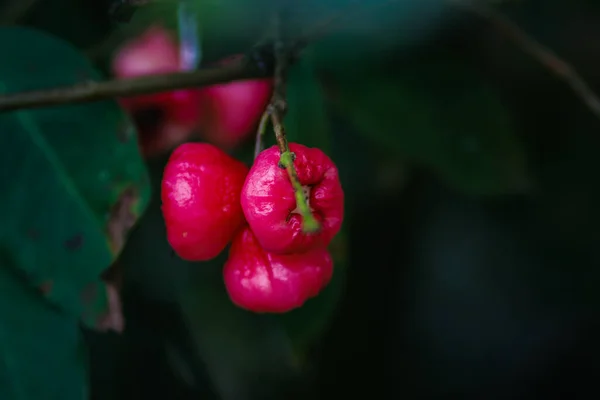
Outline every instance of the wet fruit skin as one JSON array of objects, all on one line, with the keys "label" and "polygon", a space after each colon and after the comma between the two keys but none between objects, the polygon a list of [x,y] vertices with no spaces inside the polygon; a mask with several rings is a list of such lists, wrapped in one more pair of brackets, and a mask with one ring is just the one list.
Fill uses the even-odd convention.
[{"label": "wet fruit skin", "polygon": [[326,248],[317,248],[305,253],[285,255],[269,253],[262,248],[250,228],[246,226],[237,233],[229,251],[229,257],[225,264],[223,273],[227,291],[233,303],[242,308],[259,313],[284,313],[301,306],[309,299],[316,296],[330,282],[333,272],[333,260]]},{"label": "wet fruit skin", "polygon": [[184,143],[174,150],[165,168],[161,189],[162,209],[167,231],[167,240],[180,258],[190,261],[205,261],[216,257],[232,239],[234,234],[245,223],[239,200],[242,186],[248,170],[244,164],[234,159],[213,145],[202,143]]},{"label": "wet fruit skin", "polygon": [[277,145],[265,150],[258,155],[245,181],[241,196],[241,202],[245,217],[260,244],[269,252],[284,254],[304,252],[317,247],[326,248],[341,228],[344,212],[344,195],[336,166],[330,158],[319,149],[290,142],[289,147],[296,157],[294,163],[299,180],[308,194],[308,202],[316,219],[321,223],[321,230],[315,234],[306,234],[302,232],[302,217],[298,212],[293,189],[287,171],[278,165],[280,155]]},{"label": "wet fruit skin", "polygon": [[[184,141],[196,130],[203,115],[201,106],[202,98],[201,91],[197,89],[184,89],[180,90],[145,95],[141,95],[119,99],[120,104],[126,109],[132,113],[135,119],[149,111],[159,114],[151,124],[140,123],[140,143],[144,155],[151,156],[158,154]],[[182,70],[176,41],[168,31],[160,26],[153,26],[138,37],[124,44],[119,50],[113,60],[112,67],[114,75],[119,78],[130,78],[148,75],[174,73]]]}]

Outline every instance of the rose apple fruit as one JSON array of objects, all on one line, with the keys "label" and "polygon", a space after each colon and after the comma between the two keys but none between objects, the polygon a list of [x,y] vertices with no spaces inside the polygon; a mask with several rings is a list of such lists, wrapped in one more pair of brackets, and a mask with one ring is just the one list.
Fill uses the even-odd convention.
[{"label": "rose apple fruit", "polygon": [[246,226],[237,233],[229,250],[229,257],[225,264],[223,273],[226,289],[233,303],[242,308],[259,313],[284,313],[301,306],[309,299],[316,296],[331,280],[333,272],[333,260],[326,248],[316,248],[305,253],[286,255],[270,253],[262,248],[250,228]]},{"label": "rose apple fruit", "polygon": [[300,144],[290,143],[289,148],[295,155],[294,165],[309,206],[322,228],[316,233],[304,233],[302,229],[302,217],[298,210],[294,190],[290,181],[287,171],[279,166],[280,154],[278,147],[274,146],[261,152],[256,159],[248,174],[242,189],[241,198],[242,208],[247,221],[262,247],[269,252],[285,254],[305,252],[316,247],[326,248],[339,231],[343,222],[344,210],[344,195],[336,166],[330,158],[318,148],[309,148]]},{"label": "rose apple fruit", "polygon": [[215,146],[205,143],[185,143],[176,148],[172,154],[165,168],[161,188],[162,210],[166,226],[168,242],[179,257],[189,261],[205,261],[216,257],[232,239],[235,233],[245,221],[239,200],[241,190],[248,168],[241,162],[234,159]]}]

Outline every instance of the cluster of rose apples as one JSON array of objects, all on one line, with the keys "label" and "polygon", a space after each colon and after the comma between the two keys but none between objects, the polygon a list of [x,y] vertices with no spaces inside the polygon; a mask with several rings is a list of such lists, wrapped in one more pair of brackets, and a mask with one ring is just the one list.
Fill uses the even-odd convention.
[{"label": "cluster of rose apples", "polygon": [[[202,139],[224,149],[231,149],[249,136],[253,131],[259,117],[269,100],[273,85],[272,78],[240,81],[201,88],[192,88],[120,99],[121,105],[132,114],[138,123],[139,139],[142,152],[146,157],[152,157],[168,150],[185,141],[195,134],[201,135]],[[124,44],[115,55],[112,64],[113,74],[119,78],[126,78],[180,72],[183,68],[177,42],[169,31],[158,25],[150,28],[140,36]],[[222,65],[234,61],[235,57],[221,61]]]},{"label": "cluster of rose apples", "polygon": [[[121,99],[122,106],[138,118],[141,151],[149,157],[175,147],[164,170],[161,190],[162,208],[169,243],[178,256],[189,261],[208,261],[218,256],[230,243],[229,254],[223,270],[225,285],[231,299],[238,306],[256,312],[283,313],[303,305],[305,301],[317,295],[330,281],[333,273],[333,261],[327,247],[341,228],[344,211],[344,196],[335,164],[321,150],[294,143],[289,144],[298,180],[302,187],[302,193],[293,187],[287,170],[280,165],[280,152],[277,145],[263,151],[256,157],[251,169],[225,152],[238,144],[253,132],[272,94],[272,78],[237,82],[197,89],[187,89]],[[176,42],[168,31],[160,27],[153,27],[121,48],[113,61],[113,71],[117,77],[132,77],[176,72],[183,70]],[[297,196],[302,196],[321,229],[307,234],[303,228],[303,217],[297,205]],[[196,132],[200,134],[206,143],[185,142]],[[145,125],[142,120],[150,114],[158,114]]]},{"label": "cluster of rose apples", "polygon": [[219,255],[231,241],[229,253],[223,270],[225,285],[231,299],[238,306],[256,312],[283,313],[303,305],[305,301],[317,295],[329,282],[333,273],[333,261],[327,247],[341,228],[344,210],[344,196],[336,166],[329,157],[320,150],[293,143],[288,146],[294,155],[294,163],[303,193],[312,213],[320,224],[320,229],[314,233],[304,233],[303,220],[297,206],[296,194],[286,169],[280,166],[280,153],[277,146],[266,149],[257,156],[251,168],[209,143],[185,143],[176,148],[165,167],[161,189],[162,209],[170,245],[181,258],[191,261],[207,261]]}]

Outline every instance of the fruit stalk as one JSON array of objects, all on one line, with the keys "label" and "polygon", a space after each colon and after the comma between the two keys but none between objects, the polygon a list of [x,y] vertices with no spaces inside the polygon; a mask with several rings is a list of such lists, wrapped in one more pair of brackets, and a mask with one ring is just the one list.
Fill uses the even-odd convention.
[{"label": "fruit stalk", "polygon": [[263,142],[263,138],[266,131],[267,124],[271,115],[272,111],[272,107],[268,106],[264,113],[263,113],[261,118],[259,124],[256,137],[255,146],[254,158],[256,158],[260,152],[264,149]]},{"label": "fruit stalk", "polygon": [[280,12],[276,12],[273,18],[274,40],[273,46],[275,58],[274,79],[274,88],[272,100],[267,112],[270,113],[272,123],[280,153],[280,159],[279,163],[280,167],[285,168],[287,172],[295,194],[296,204],[302,218],[302,229],[304,233],[314,233],[320,231],[320,224],[313,214],[308,203],[308,199],[298,178],[296,169],[294,165],[295,156],[289,149],[282,120],[287,110],[286,93],[286,74],[289,63],[290,56],[289,51],[286,47],[283,40],[283,32]]},{"label": "fruit stalk", "polygon": [[294,165],[295,155],[289,149],[283,125],[278,112],[275,109],[271,114],[271,118],[277,142],[280,152],[280,159],[279,163],[281,167],[286,169],[295,194],[296,204],[302,218],[302,229],[304,233],[314,233],[319,231],[320,227],[319,223],[313,214],[308,203],[308,199],[305,194],[303,187],[298,178],[296,169]]}]

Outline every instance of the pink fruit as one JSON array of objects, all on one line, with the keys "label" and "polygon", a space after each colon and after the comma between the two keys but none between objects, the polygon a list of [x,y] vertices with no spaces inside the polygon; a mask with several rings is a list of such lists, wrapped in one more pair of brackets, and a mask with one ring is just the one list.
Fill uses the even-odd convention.
[{"label": "pink fruit", "polygon": [[171,73],[179,71],[180,67],[178,48],[176,41],[167,30],[159,26],[155,26],[150,28],[141,35],[125,44],[119,51],[113,62],[113,69],[115,76],[127,78],[147,75]]},{"label": "pink fruit", "polygon": [[172,154],[165,168],[161,188],[162,209],[167,231],[167,240],[180,258],[190,261],[205,261],[216,257],[232,239],[233,236],[243,223],[244,219],[239,200],[241,188],[248,170],[244,164],[234,159],[213,145],[202,143],[186,143],[179,146]]},{"label": "pink fruit", "polygon": [[[225,149],[233,148],[255,133],[259,120],[270,100],[272,93],[273,85],[272,78],[265,79],[238,81],[225,84],[214,85],[203,89],[205,116],[202,127],[202,134],[207,141]],[[233,61],[240,56],[235,56],[221,62],[220,65],[226,64]]]},{"label": "pink fruit", "polygon": [[330,281],[333,273],[333,261],[328,251],[323,248],[317,248],[305,253],[288,255],[280,255],[267,252],[260,245],[249,227],[244,227],[235,237],[229,252],[229,257],[224,266],[224,279],[227,291],[233,303],[244,309],[261,313],[283,313],[302,306],[306,300],[316,296]]},{"label": "pink fruit", "polygon": [[[180,90],[123,98],[119,100],[122,106],[131,112],[138,123],[138,127],[140,131],[140,142],[144,155],[151,156],[160,153],[186,140],[197,128],[202,117],[201,94],[197,88]],[[125,44],[119,51],[113,62],[113,71],[116,77],[129,78],[147,75],[154,75],[178,72],[181,68],[177,43],[168,31],[158,25],[151,28],[137,38]],[[144,121],[150,116],[149,121]]]},{"label": "pink fruit", "polygon": [[340,229],[343,221],[344,207],[344,195],[339,178],[338,171],[332,160],[319,149],[292,143],[288,146],[295,155],[294,163],[300,183],[302,184],[310,207],[315,217],[321,223],[321,230],[315,234],[302,233],[302,218],[298,211],[294,191],[287,172],[278,165],[280,155],[277,145],[265,150],[259,154],[246,178],[241,195],[242,208],[247,221],[262,247],[269,252],[284,254],[305,252],[315,248],[326,248]]}]

